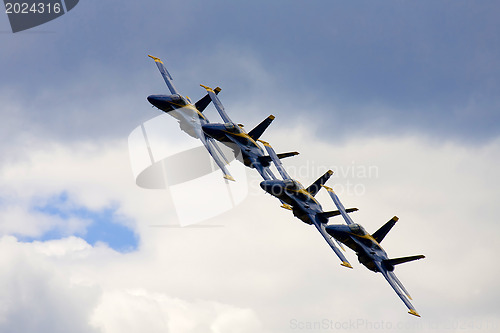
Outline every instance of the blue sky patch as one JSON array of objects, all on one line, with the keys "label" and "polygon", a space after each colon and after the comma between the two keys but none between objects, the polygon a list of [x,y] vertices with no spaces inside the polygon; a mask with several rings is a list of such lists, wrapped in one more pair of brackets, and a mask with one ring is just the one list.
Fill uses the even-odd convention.
[{"label": "blue sky patch", "polygon": [[[73,234],[84,239],[90,244],[94,245],[99,242],[105,243],[116,251],[124,252],[128,252],[136,250],[138,246],[138,236],[129,228],[124,225],[125,219],[117,214],[117,207],[113,206],[98,210],[91,210],[83,206],[77,205],[71,200],[66,192],[48,199],[43,204],[34,206],[34,210],[41,213],[52,216],[56,216],[64,220],[72,218],[77,218],[91,221],[84,232]],[[21,240],[30,242],[35,240],[44,241],[58,239],[69,236],[65,228],[55,227],[39,237],[20,237]]]}]

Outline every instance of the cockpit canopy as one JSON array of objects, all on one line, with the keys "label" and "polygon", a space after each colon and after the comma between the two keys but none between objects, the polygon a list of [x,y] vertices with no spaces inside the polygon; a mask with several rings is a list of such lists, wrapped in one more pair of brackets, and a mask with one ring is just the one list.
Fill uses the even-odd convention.
[{"label": "cockpit canopy", "polygon": [[239,131],[239,127],[237,126],[233,123],[224,123],[224,127],[226,131],[236,133],[240,132]]},{"label": "cockpit canopy", "polygon": [[292,179],[287,179],[283,181],[286,189],[300,189],[301,187],[300,183]]},{"label": "cockpit canopy", "polygon": [[353,234],[361,235],[365,235],[366,233],[366,232],[363,227],[356,223],[348,225],[348,226],[350,230]]},{"label": "cockpit canopy", "polygon": [[170,100],[171,103],[177,104],[181,106],[184,106],[189,104],[188,100],[182,96],[178,94],[174,94],[169,96],[168,96]]}]

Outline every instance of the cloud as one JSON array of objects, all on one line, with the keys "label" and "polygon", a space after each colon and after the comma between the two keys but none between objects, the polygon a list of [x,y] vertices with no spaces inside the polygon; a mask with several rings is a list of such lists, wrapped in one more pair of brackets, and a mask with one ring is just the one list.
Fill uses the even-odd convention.
[{"label": "cloud", "polygon": [[[22,160],[4,165],[1,171],[3,227],[8,206],[24,213],[33,202],[42,202],[64,191],[76,205],[90,209],[101,209],[113,204],[124,218],[123,223],[140,237],[138,249],[129,253],[117,253],[101,242],[92,246],[80,238],[72,237],[59,240],[23,243],[9,236],[2,238],[5,278],[13,283],[16,276],[23,276],[17,291],[5,297],[12,300],[4,304],[4,327],[13,327],[22,310],[30,308],[30,296],[48,290],[41,299],[55,305],[47,317],[58,317],[60,303],[71,303],[82,332],[97,330],[111,332],[144,326],[151,330],[194,332],[211,329],[215,332],[239,329],[292,330],[290,321],[319,321],[327,319],[342,323],[363,318],[364,325],[382,320],[409,325],[413,323],[399,300],[382,278],[358,265],[353,253],[346,254],[355,267],[352,271],[343,269],[316,231],[279,207],[279,202],[259,190],[257,174],[248,169],[249,195],[240,206],[207,222],[225,226],[220,228],[162,228],[157,226],[175,223],[175,214],[170,196],[159,190],[144,190],[136,187],[129,166],[126,140],[103,145],[91,143],[45,143],[43,150],[35,148]],[[498,162],[500,143],[496,140],[477,148],[462,146],[452,142],[440,144],[412,136],[394,140],[390,137],[360,138],[337,143],[317,139],[314,129],[297,124],[294,128],[274,128],[265,136],[278,151],[299,150],[302,154],[283,162],[306,187],[327,168],[335,168],[343,174],[330,180],[329,185],[346,189],[339,196],[345,205],[361,208],[352,217],[372,232],[395,214],[401,219],[383,244],[391,257],[423,253],[427,259],[397,268],[397,274],[414,297],[416,306],[429,323],[440,325],[457,321],[478,320],[482,323],[496,324],[494,300],[499,291],[494,282],[500,272],[491,264],[498,249],[494,237],[498,229],[494,202],[499,188],[494,167]],[[18,230],[43,230],[43,217],[34,215],[29,218],[20,216],[10,221],[18,224]],[[34,318],[37,326],[63,330],[65,322],[54,328],[54,323]],[[320,191],[318,198],[326,210],[334,208],[328,197]],[[370,174],[348,171],[374,165],[378,172]],[[348,191],[347,183],[359,185],[363,192]],[[478,228],[488,231],[472,238],[471,231]],[[51,216],[45,216],[47,223],[63,223]],[[17,300],[13,295],[24,294],[26,298]],[[27,321],[26,332],[35,324]],[[79,228],[88,228],[87,224],[81,223]],[[118,306],[123,312],[113,311]]]},{"label": "cloud", "polygon": [[74,238],[68,239],[57,244],[53,243],[42,244],[25,244],[17,242],[15,238],[7,236],[0,239],[1,281],[4,287],[1,295],[2,303],[0,314],[0,329],[5,332],[21,331],[26,332],[37,332],[41,330],[53,332],[67,332],[98,333],[95,329],[88,324],[88,318],[92,310],[92,306],[99,299],[99,290],[94,287],[72,283],[71,279],[66,275],[68,271],[66,265],[61,265],[56,262],[63,252],[77,253],[85,250],[80,241]]},{"label": "cloud", "polygon": [[102,328],[105,333],[146,331],[150,332],[184,332],[188,333],[195,332],[254,332],[261,329],[261,324],[253,311],[246,309],[242,309],[219,303],[199,300],[193,301],[186,301],[181,299],[169,297],[163,294],[151,293],[145,290],[138,289],[113,292],[105,294],[101,303],[96,310],[92,320],[95,325]]},{"label": "cloud", "polygon": [[[335,134],[352,135],[419,132],[442,138],[450,138],[479,142],[497,136],[498,83],[497,62],[500,49],[494,41],[498,31],[495,13],[498,5],[494,3],[441,5],[429,2],[383,6],[365,2],[363,9],[349,4],[287,2],[285,6],[263,2],[247,4],[207,3],[199,2],[188,3],[176,2],[151,6],[132,4],[117,9],[113,4],[80,4],[76,10],[42,27],[53,32],[1,36],[9,46],[0,60],[10,65],[3,72],[5,79],[0,87],[2,105],[13,104],[35,122],[42,134],[65,139],[79,137],[118,137],[153,114],[144,112],[147,94],[166,91],[147,54],[153,53],[166,61],[181,91],[189,95],[202,95],[196,84],[203,82],[216,82],[229,92],[223,100],[241,108],[249,103],[257,109],[283,109],[292,117],[302,114],[320,113],[324,131],[337,122],[356,125],[338,129]],[[171,13],[190,13],[191,19],[185,20]],[[239,104],[230,102],[234,96],[242,97]],[[165,12],[169,19],[165,26]]]}]

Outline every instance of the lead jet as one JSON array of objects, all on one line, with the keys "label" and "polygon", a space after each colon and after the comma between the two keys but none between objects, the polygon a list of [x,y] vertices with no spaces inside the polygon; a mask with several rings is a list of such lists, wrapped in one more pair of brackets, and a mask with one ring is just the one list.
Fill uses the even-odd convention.
[{"label": "lead jet", "polygon": [[[352,268],[352,267],[341,251],[337,248],[329,234],[325,231],[325,226],[329,218],[341,214],[341,211],[323,211],[321,204],[315,198],[321,187],[330,177],[334,173],[330,170],[328,171],[307,188],[305,188],[297,181],[291,178],[284,168],[276,153],[269,143],[260,140],[264,145],[283,180],[275,179],[262,181],[260,185],[263,190],[277,198],[288,205],[295,216],[307,224],[314,225],[331,248],[341,260],[341,265],[345,267]],[[349,208],[346,212],[354,212],[358,208]]]},{"label": "lead jet", "polygon": [[[200,139],[207,150],[223,173],[225,179],[234,181],[234,179],[226,168],[228,161],[214,140],[203,132],[202,126],[209,123],[208,118],[202,113],[212,100],[208,94],[197,102],[193,104],[189,98],[181,95],[172,83],[172,77],[159,58],[147,55],[154,60],[164,80],[170,91],[171,95],[151,95],[147,97],[148,101],[154,106],[172,116],[178,120],[181,130],[185,132],[196,139]],[[213,93],[217,93],[221,90],[217,87]]]},{"label": "lead jet", "polygon": [[408,308],[410,314],[421,317],[411,303],[411,297],[408,292],[396,276],[394,272],[394,267],[399,264],[425,258],[425,256],[421,255],[389,259],[385,250],[381,247],[380,243],[399,219],[395,216],[374,233],[370,236],[361,225],[354,223],[336,194],[330,187],[323,186],[328,192],[345,221],[348,225],[327,225],[325,229],[327,233],[334,237],[338,241],[344,244],[356,252],[359,262],[372,271],[381,273]]},{"label": "lead jet", "polygon": [[[223,124],[219,123],[208,123],[202,125],[202,130],[208,135],[218,141],[229,146],[236,146],[235,152],[241,152],[244,165],[251,168],[255,168],[265,180],[276,178],[269,168],[271,161],[271,156],[266,156],[263,149],[256,142],[275,118],[272,114],[265,119],[258,125],[248,133],[243,129],[243,125],[237,124],[231,120],[225,111],[225,109],[217,95],[217,91],[207,86],[201,85],[207,92],[224,122]],[[283,158],[293,156],[298,154],[298,152],[288,152],[290,153],[277,154],[277,158]]]}]

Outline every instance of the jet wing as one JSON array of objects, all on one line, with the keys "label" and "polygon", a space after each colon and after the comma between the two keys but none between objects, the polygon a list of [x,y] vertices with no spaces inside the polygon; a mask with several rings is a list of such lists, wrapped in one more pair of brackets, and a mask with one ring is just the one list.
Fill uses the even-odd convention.
[{"label": "jet wing", "polygon": [[355,224],[347,213],[346,210],[336,194],[333,190],[333,189],[327,186],[323,185],[322,185],[328,192],[330,196],[334,202],[340,213],[344,219],[347,224]]},{"label": "jet wing", "polygon": [[226,113],[224,107],[219,99],[213,89],[209,87],[204,85],[199,85],[206,89],[214,105],[215,106],[224,122],[229,123],[233,123],[232,121]]},{"label": "jet wing", "polygon": [[175,87],[172,82],[173,79],[168,71],[165,67],[163,63],[159,58],[149,55],[148,56],[154,60],[161,74],[171,93],[172,94],[179,94],[179,93]]},{"label": "jet wing", "polygon": [[218,152],[226,161],[227,163],[227,160],[220,149],[215,142],[213,138],[201,135],[200,139],[204,145],[207,150],[223,173],[224,174],[224,178],[228,180],[235,181],[227,169],[225,165],[227,164],[222,161],[217,153]]},{"label": "jet wing", "polygon": [[272,147],[269,143],[261,140],[257,140],[260,142],[264,145],[271,159],[275,165],[278,171],[284,180],[288,179],[292,179],[286,171],[281,162],[278,156]]},{"label": "jet wing", "polygon": [[386,270],[379,262],[375,262],[379,270],[387,281],[409,310],[408,313],[418,317],[420,316],[410,301],[411,298],[406,290],[394,273]]},{"label": "jet wing", "polygon": [[352,267],[348,261],[343,254],[337,247],[333,242],[332,239],[325,229],[325,224],[322,223],[316,220],[315,216],[310,216],[312,221],[313,221],[315,226],[320,233],[328,244],[339,258],[342,262],[341,265],[352,269]]}]

